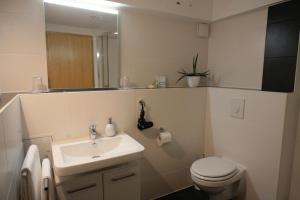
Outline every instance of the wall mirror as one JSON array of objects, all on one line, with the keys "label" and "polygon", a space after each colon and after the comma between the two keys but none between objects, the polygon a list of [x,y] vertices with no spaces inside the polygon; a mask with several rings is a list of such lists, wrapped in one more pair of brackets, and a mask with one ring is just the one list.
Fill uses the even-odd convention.
[{"label": "wall mirror", "polygon": [[103,6],[97,10],[95,5],[92,9],[85,8],[84,5],[76,5],[76,1],[73,5],[64,5],[62,0],[60,5],[54,3],[56,1],[45,1],[45,14],[46,34],[47,56],[48,78],[49,89],[62,89],[105,88],[117,88],[119,85],[119,46],[118,23],[118,11],[113,9],[103,9]]},{"label": "wall mirror", "polygon": [[[77,90],[98,88],[105,89],[119,88],[119,85],[127,85],[131,88],[180,87],[187,87],[191,76],[193,59],[199,53],[197,68],[193,76],[209,70],[209,75],[206,79],[201,77],[200,85],[205,86],[239,88],[281,92],[290,92],[294,91],[299,39],[299,31],[297,9],[293,1],[253,11],[222,20],[211,22],[209,26],[194,19],[153,12],[136,7],[103,0],[44,0],[45,4],[48,80],[49,89]],[[178,6],[175,2],[169,1],[166,7]],[[186,76],[178,82],[183,72]],[[121,8],[121,18],[119,13]],[[128,2],[124,0],[120,2]]]}]

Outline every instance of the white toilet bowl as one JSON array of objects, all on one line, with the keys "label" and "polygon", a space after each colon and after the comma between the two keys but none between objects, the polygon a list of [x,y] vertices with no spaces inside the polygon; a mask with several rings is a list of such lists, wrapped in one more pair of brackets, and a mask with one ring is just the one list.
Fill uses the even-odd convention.
[{"label": "white toilet bowl", "polygon": [[209,194],[210,200],[220,200],[239,199],[243,199],[244,187],[244,180],[245,168],[242,166],[232,161],[223,158],[215,157],[209,157],[197,160],[192,164],[190,169],[191,173],[191,177],[198,189],[205,191]]}]

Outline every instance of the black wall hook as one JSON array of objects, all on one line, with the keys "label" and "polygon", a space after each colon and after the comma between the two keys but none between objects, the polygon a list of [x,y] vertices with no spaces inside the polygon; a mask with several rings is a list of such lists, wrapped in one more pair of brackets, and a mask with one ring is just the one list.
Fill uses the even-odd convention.
[{"label": "black wall hook", "polygon": [[141,105],[141,109],[140,116],[138,120],[137,128],[142,131],[143,130],[149,128],[151,128],[153,126],[153,122],[149,121],[146,121],[145,116],[145,109],[144,111],[145,106],[145,102],[142,100],[140,100],[139,103]]}]

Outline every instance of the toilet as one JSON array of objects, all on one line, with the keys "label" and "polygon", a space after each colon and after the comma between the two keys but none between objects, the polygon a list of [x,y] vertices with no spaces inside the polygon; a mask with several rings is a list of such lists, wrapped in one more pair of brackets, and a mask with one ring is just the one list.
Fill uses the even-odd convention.
[{"label": "toilet", "polygon": [[194,183],[196,188],[204,191],[208,193],[210,200],[227,200],[231,199],[238,200],[242,200],[244,195],[245,184],[244,177],[245,172],[245,168],[239,164],[227,159],[218,157],[208,157],[194,161],[190,169],[192,179]]}]

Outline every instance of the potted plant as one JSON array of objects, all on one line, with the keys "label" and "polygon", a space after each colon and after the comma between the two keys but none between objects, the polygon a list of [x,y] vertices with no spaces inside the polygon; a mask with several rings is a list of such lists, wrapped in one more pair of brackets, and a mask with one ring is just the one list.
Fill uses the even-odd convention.
[{"label": "potted plant", "polygon": [[200,78],[203,77],[207,77],[209,73],[209,70],[206,71],[201,73],[198,73],[197,70],[198,54],[197,55],[193,57],[193,70],[191,74],[183,69],[180,71],[178,71],[179,75],[180,73],[181,75],[177,81],[177,83],[181,80],[186,77],[187,78],[187,82],[189,87],[195,87],[199,86],[200,82]]}]

